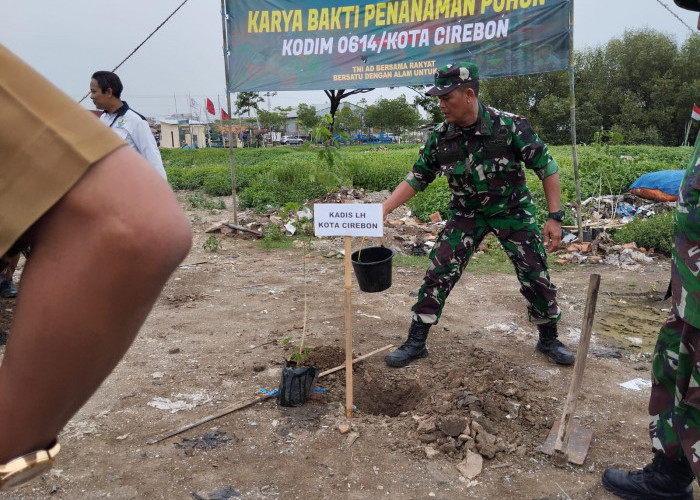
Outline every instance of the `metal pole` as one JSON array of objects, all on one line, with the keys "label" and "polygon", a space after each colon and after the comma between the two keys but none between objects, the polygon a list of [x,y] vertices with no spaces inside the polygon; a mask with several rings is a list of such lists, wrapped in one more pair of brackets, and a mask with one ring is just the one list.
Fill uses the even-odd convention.
[{"label": "metal pole", "polygon": [[229,87],[229,47],[227,33],[227,24],[228,16],[226,8],[226,0],[221,0],[222,30],[224,49],[225,72],[227,107],[228,118],[226,126],[228,131],[230,164],[232,188],[232,200],[233,218],[234,224],[238,225],[237,216],[237,198],[236,185],[235,166],[232,131],[230,123],[231,113],[231,101]]},{"label": "metal pole", "polygon": [[576,123],[575,118],[575,96],[574,73],[574,42],[573,38],[574,28],[574,0],[570,0],[570,34],[569,57],[569,73],[570,105],[571,136],[572,144],[572,155],[575,183],[575,187],[577,214],[577,219],[578,237],[581,242],[583,241],[581,194],[580,189],[580,182],[577,158]]}]

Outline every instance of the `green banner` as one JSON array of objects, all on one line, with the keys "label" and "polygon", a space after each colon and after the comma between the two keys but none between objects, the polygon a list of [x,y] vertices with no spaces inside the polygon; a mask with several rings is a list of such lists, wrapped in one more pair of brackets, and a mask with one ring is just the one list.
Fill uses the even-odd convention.
[{"label": "green banner", "polygon": [[469,61],[478,63],[482,79],[544,72],[567,69],[569,54],[569,18],[570,0],[402,0],[383,2],[329,0],[226,0],[229,61],[229,91],[234,92],[373,88],[431,84],[437,67],[456,61]]}]

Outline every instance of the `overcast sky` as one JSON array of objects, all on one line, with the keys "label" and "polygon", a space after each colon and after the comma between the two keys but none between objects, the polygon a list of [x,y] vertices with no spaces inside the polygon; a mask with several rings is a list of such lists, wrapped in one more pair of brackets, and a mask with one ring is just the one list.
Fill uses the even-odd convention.
[{"label": "overcast sky", "polygon": [[[87,93],[91,74],[97,70],[112,70],[181,4],[183,0],[121,0],[117,2],[78,0],[41,2],[36,0],[0,0],[0,42],[27,62],[77,101]],[[128,60],[117,71],[125,86],[122,98],[143,115],[162,117],[175,113],[189,113],[188,96],[202,105],[207,97],[225,109],[226,103],[220,0],[190,0]],[[697,24],[698,14],[676,7],[672,0],[575,0],[574,41],[576,50],[603,45],[612,38],[620,38],[627,29],[652,28],[670,35],[680,44],[689,37]],[[271,106],[297,106],[301,101],[322,109],[329,104],[322,90],[309,92],[281,92],[269,98]],[[411,89],[378,89],[350,100],[355,102],[364,96],[370,103],[380,97],[393,98],[405,92],[410,102],[413,98]],[[82,104],[88,108],[94,108],[88,97]]]}]

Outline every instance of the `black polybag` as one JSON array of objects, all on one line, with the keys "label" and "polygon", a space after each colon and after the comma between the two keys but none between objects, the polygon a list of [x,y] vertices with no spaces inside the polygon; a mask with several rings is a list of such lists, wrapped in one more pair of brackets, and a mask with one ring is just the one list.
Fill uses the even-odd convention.
[{"label": "black polybag", "polygon": [[283,368],[277,399],[279,405],[294,407],[303,405],[313,392],[319,373],[318,368],[307,366],[297,366],[292,362],[285,361]]}]

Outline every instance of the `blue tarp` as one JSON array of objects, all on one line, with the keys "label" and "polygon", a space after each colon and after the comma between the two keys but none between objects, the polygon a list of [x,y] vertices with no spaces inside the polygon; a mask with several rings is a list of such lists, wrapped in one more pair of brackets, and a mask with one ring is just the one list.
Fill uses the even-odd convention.
[{"label": "blue tarp", "polygon": [[641,176],[630,186],[630,190],[637,188],[656,189],[672,196],[677,196],[685,170],[664,170],[663,171],[651,172]]}]

